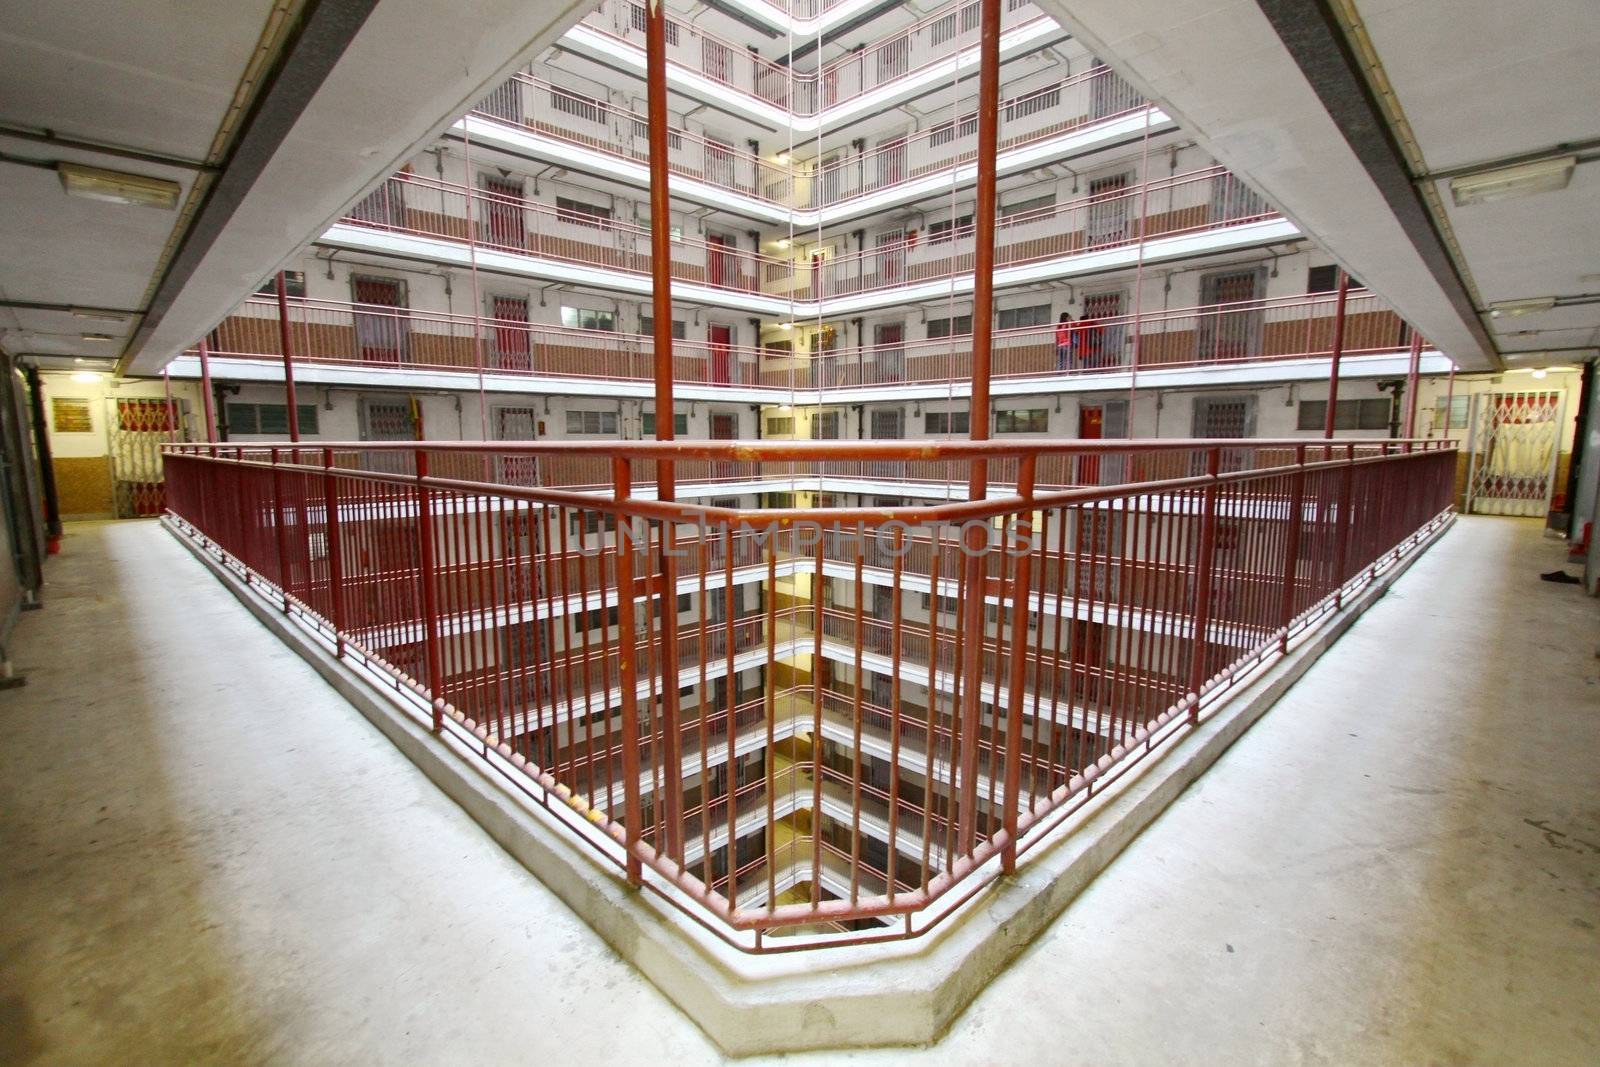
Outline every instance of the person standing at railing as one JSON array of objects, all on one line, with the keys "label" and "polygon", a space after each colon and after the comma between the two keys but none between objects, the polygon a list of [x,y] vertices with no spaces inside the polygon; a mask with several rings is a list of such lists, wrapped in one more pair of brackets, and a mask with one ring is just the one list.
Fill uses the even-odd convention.
[{"label": "person standing at railing", "polygon": [[1072,368],[1075,363],[1075,350],[1078,339],[1078,335],[1069,312],[1062,312],[1056,327],[1055,335],[1058,370],[1067,370]]}]

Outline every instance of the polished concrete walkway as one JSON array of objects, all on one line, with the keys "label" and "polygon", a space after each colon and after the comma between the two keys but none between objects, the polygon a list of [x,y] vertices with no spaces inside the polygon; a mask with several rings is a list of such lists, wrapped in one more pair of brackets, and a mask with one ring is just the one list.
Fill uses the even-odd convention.
[{"label": "polished concrete walkway", "polygon": [[[152,523],[73,527],[49,574],[48,607],[21,620],[13,655],[29,684],[0,695],[0,1063],[706,1063],[719,1058],[698,1031],[498,848]],[[1596,1063],[1600,1049],[1600,603],[1536,578],[1562,555],[1530,522],[1463,520],[1211,772],[1161,817],[931,1049],[790,1057],[804,1064]]]}]

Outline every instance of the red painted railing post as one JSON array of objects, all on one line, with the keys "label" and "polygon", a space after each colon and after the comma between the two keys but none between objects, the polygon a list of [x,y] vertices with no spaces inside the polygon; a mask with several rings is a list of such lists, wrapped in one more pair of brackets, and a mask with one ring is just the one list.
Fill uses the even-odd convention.
[{"label": "red painted railing post", "polygon": [[[1012,588],[1011,652],[1004,762],[1004,827],[1006,838],[1002,851],[1002,869],[1009,874],[1015,870],[1017,854],[1017,827],[1021,804],[1020,771],[1028,624],[1028,597],[1031,585],[1033,522],[1032,502],[1034,495],[1037,454],[1028,452],[1021,460],[1018,477],[1018,494],[1022,501],[1014,532],[1014,543],[1028,545],[1017,559]],[[1010,545],[1002,545],[1001,551],[1010,551]]]},{"label": "red painted railing post", "polygon": [[1221,448],[1212,445],[1207,451],[1207,475],[1209,480],[1203,492],[1201,523],[1195,574],[1195,611],[1191,641],[1189,689],[1193,696],[1189,719],[1191,725],[1198,725],[1201,689],[1207,678],[1208,636],[1212,595],[1212,576],[1215,541]]},{"label": "red painted railing post", "polygon": [[436,593],[437,573],[431,492],[425,481],[428,474],[427,450],[415,449],[415,465],[418,509],[417,524],[419,548],[419,571],[421,606],[423,616],[425,651],[432,711],[432,730],[437,733],[441,730],[445,700]]},{"label": "red painted railing post", "polygon": [[1345,449],[1345,463],[1343,467],[1340,494],[1336,519],[1337,524],[1335,574],[1336,591],[1334,604],[1336,610],[1343,606],[1343,588],[1348,578],[1347,571],[1350,542],[1353,532],[1353,496],[1354,444],[1346,444]]},{"label": "red painted railing post", "polygon": [[274,531],[278,569],[278,584],[282,599],[282,609],[287,614],[290,609],[290,586],[286,539],[285,512],[282,496],[282,477],[279,462],[280,450],[273,447],[270,451],[273,515],[272,522]]},{"label": "red painted railing post", "polygon": [[323,452],[325,528],[331,621],[335,631],[336,657],[343,657],[345,650],[345,633],[343,572],[337,492],[333,469],[333,449],[324,447]]},{"label": "red painted railing post", "polygon": [[1286,518],[1286,540],[1280,611],[1280,624],[1282,631],[1279,644],[1280,652],[1286,653],[1289,639],[1289,627],[1293,619],[1295,595],[1298,579],[1301,533],[1304,522],[1305,471],[1306,447],[1300,444],[1296,450],[1296,470],[1292,478],[1292,487]]},{"label": "red painted railing post", "polygon": [[[619,641],[619,670],[621,705],[621,745],[624,806],[623,823],[627,880],[634,886],[642,884],[642,869],[637,847],[641,837],[640,756],[638,725],[635,601],[634,542],[631,521],[619,512],[616,523],[616,570]],[[626,457],[616,456],[612,461],[614,498],[619,504],[631,497],[631,464]],[[734,838],[730,837],[728,845],[730,887],[733,876]],[[673,610],[675,594],[664,594],[665,611]],[[734,896],[730,888],[730,904]]]}]

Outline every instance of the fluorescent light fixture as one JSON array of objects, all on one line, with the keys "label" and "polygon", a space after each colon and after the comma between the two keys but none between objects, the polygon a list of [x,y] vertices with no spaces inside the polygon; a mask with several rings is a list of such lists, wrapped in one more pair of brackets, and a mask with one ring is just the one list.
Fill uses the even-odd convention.
[{"label": "fluorescent light fixture", "polygon": [[1576,156],[1568,155],[1451,178],[1449,184],[1455,205],[1459,207],[1508,199],[1563,189],[1569,184],[1577,161]]},{"label": "fluorescent light fixture", "polygon": [[117,339],[113,335],[101,333],[83,333],[80,336],[83,341],[92,342],[110,342]]},{"label": "fluorescent light fixture", "polygon": [[98,373],[86,371],[79,371],[74,373],[70,376],[72,381],[82,383],[97,383],[101,381],[104,376]]},{"label": "fluorescent light fixture", "polygon": [[172,210],[177,207],[181,188],[178,182],[59,161],[56,166],[65,191],[70,195],[112,203]]},{"label": "fluorescent light fixture", "polygon": [[1531,373],[1532,378],[1537,379],[1544,379],[1547,375],[1547,370],[1543,368],[1533,369]]},{"label": "fluorescent light fixture", "polygon": [[788,162],[790,158],[789,154],[786,150],[782,150],[774,155],[775,161],[780,164],[784,164]]},{"label": "fluorescent light fixture", "polygon": [[1493,302],[1489,307],[1490,315],[1495,318],[1520,316],[1550,310],[1556,305],[1555,297],[1547,297]]},{"label": "fluorescent light fixture", "polygon": [[785,250],[789,248],[791,243],[789,239],[785,238],[783,239],[779,239],[776,243],[776,247],[780,249]]},{"label": "fluorescent light fixture", "polygon": [[95,311],[79,309],[74,309],[71,313],[73,317],[90,321],[120,323],[125,321],[128,316],[124,314],[120,314],[107,311]]},{"label": "fluorescent light fixture", "polygon": [[784,322],[779,324],[779,328],[783,330],[788,330],[792,329],[795,324],[792,322]]}]

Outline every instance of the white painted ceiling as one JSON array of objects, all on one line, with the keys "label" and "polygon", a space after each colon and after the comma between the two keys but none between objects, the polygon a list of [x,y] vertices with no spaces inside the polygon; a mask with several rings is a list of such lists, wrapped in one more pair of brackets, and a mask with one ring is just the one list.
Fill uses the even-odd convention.
[{"label": "white painted ceiling", "polygon": [[[1542,0],[1537,6],[1462,0],[1446,5],[1426,0],[1360,0],[1358,10],[1423,155],[1428,174],[1537,154],[1561,154],[1558,145],[1600,141],[1600,5],[1593,0]],[[1525,298],[1595,296],[1597,301],[1512,317],[1483,317],[1507,362],[1564,362],[1587,355],[1600,343],[1600,162],[1579,165],[1567,190],[1487,204],[1454,207],[1447,179],[1434,183],[1483,305]]]},{"label": "white painted ceiling", "polygon": [[[204,163],[276,6],[298,11],[299,0],[90,0],[0,0],[0,293],[0,346],[13,355],[95,359],[126,357],[126,370],[150,374],[201,335],[356,199],[515,66],[547,47],[592,5],[591,0],[528,3],[524,0],[379,0],[159,320],[141,332],[142,315],[168,264],[167,249],[193,237],[182,213],[68,198],[53,170],[14,161],[72,161],[180,182],[186,193]],[[127,315],[110,319],[18,307],[17,303],[122,309]],[[63,146],[61,139],[133,150],[145,159]],[[53,134],[54,143],[8,135],[6,130]],[[272,93],[271,76],[259,80],[258,92]],[[92,333],[112,334],[112,341],[84,340]]]},{"label": "white painted ceiling", "polygon": [[[1600,162],[1580,165],[1567,191],[1444,211],[1462,252],[1456,266],[1477,285],[1476,316],[1454,303],[1401,228],[1393,211],[1256,0],[1038,0],[1165,107],[1223,162],[1249,179],[1364,283],[1384,294],[1435,343],[1469,370],[1509,363],[1561,363],[1589,357],[1600,340],[1600,303],[1510,318],[1492,318],[1482,312],[1495,300],[1600,293]],[[1352,0],[1422,154],[1424,174],[1600,138],[1600,9],[1595,0],[1544,0],[1532,6],[1496,0]],[[1445,183],[1437,182],[1444,204],[1451,200]]]}]

